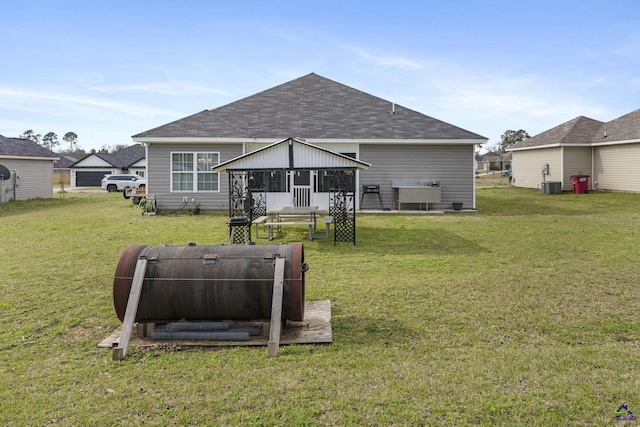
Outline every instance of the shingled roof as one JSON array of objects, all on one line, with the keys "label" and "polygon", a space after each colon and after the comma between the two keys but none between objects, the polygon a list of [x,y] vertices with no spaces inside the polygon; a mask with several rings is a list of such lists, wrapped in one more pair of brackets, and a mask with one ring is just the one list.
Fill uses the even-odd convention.
[{"label": "shingled roof", "polygon": [[73,167],[80,163],[85,159],[91,156],[96,156],[115,167],[123,169],[127,169],[146,157],[146,150],[141,144],[136,144],[112,153],[93,153],[78,161],[71,166]]},{"label": "shingled roof", "polygon": [[116,167],[127,168],[133,165],[139,161],[145,158],[146,154],[145,149],[141,144],[136,144],[112,153],[96,153],[96,155]]},{"label": "shingled roof", "polygon": [[595,135],[592,140],[593,143],[604,143],[612,141],[619,141],[640,140],[640,109],[634,111],[604,124]]},{"label": "shingled roof", "polygon": [[640,141],[640,109],[639,109],[606,123],[582,116],[577,117],[567,122],[511,146],[508,151],[554,145],[585,145],[605,143],[616,143],[628,141]]},{"label": "shingled roof", "polygon": [[248,97],[214,109],[201,112],[133,136],[134,140],[151,140],[158,138],[273,138],[299,137],[311,139],[423,139],[428,140],[487,139],[479,135],[350,87],[312,73]]},{"label": "shingled roof", "polygon": [[59,159],[54,163],[54,168],[57,169],[65,169],[71,167],[74,163],[78,161],[78,159],[71,156],[61,155]]},{"label": "shingled roof", "polygon": [[526,139],[508,148],[510,150],[519,149],[556,144],[589,144],[598,130],[605,123],[583,116],[579,116],[569,121],[534,136]]},{"label": "shingled roof", "polygon": [[0,155],[9,156],[24,157],[50,158],[55,159],[60,156],[49,150],[39,145],[35,142],[27,139],[5,137],[0,134]]}]

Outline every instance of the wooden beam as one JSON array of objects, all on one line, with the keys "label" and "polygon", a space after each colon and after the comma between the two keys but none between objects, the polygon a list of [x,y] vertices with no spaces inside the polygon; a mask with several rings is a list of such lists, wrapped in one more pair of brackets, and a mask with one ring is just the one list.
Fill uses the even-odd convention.
[{"label": "wooden beam", "polygon": [[283,284],[284,280],[285,258],[276,258],[275,266],[273,292],[271,318],[269,339],[267,347],[267,357],[276,357],[278,354],[281,334],[282,320]]},{"label": "wooden beam", "polygon": [[140,257],[137,261],[131,287],[123,324],[121,335],[116,347],[113,348],[113,360],[123,360],[126,355],[136,316],[147,264],[147,259],[144,257]]}]

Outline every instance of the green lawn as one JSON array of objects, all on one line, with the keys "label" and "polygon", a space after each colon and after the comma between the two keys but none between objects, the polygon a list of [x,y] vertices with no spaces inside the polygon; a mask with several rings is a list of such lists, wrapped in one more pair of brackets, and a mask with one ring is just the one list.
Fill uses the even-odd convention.
[{"label": "green lawn", "polygon": [[307,242],[304,228],[289,230],[279,242],[303,241],[309,270],[306,277],[306,300],[331,300],[334,344],[282,347],[278,358],[266,358],[266,348],[181,349],[169,346],[156,352],[132,347],[125,361],[113,362],[111,352],[96,345],[120,325],[112,305],[112,282],[117,260],[129,244],[222,244],[229,238],[224,215],[176,215],[144,216],[120,195],[103,193],[66,194],[65,198],[0,204],[0,425],[128,426],[203,425],[295,426],[332,425],[542,425],[623,425],[614,419],[614,411],[625,402],[634,413],[640,415],[640,291],[637,267],[640,263],[640,195],[602,193],[543,195],[536,191],[506,187],[477,190],[478,213],[431,216],[358,215],[357,245],[322,240]]}]

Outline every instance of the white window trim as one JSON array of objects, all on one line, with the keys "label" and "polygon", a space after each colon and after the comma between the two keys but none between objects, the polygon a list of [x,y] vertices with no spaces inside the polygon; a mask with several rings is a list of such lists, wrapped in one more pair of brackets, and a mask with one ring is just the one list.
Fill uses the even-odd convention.
[{"label": "white window trim", "polygon": [[[211,171],[210,173],[216,175],[218,179],[218,190],[198,190],[197,181],[197,174],[203,171],[198,171],[196,163],[198,154],[215,154],[218,158],[218,165],[221,161],[220,152],[212,151],[170,151],[170,180],[169,185],[171,193],[220,193],[220,189],[221,185],[220,180],[220,173]],[[173,154],[193,154],[194,170],[190,171],[193,176],[193,190],[174,190],[173,187]],[[185,171],[176,171],[176,173],[185,173]]]}]

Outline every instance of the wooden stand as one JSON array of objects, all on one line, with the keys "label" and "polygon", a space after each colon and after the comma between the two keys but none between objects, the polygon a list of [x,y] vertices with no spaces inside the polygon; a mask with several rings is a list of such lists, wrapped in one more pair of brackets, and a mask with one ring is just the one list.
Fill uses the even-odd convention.
[{"label": "wooden stand", "polygon": [[123,360],[126,355],[137,312],[141,292],[147,265],[147,259],[144,257],[140,257],[137,261],[135,270],[124,319],[121,336],[113,350],[113,360]]},{"label": "wooden stand", "polygon": [[[125,358],[133,330],[138,307],[147,264],[147,259],[141,256],[137,261],[122,328],[122,332],[118,341],[113,343],[113,360],[121,361]],[[267,344],[267,357],[275,357],[278,355],[282,329],[282,316],[283,294],[285,267],[286,258],[276,258],[275,263],[274,279],[271,314],[271,321],[269,327],[269,340]],[[138,335],[147,335],[145,332],[139,331]]]},{"label": "wooden stand", "polygon": [[276,258],[275,265],[272,305],[270,329],[269,339],[267,347],[267,357],[276,357],[278,354],[281,335],[282,319],[283,286],[284,278],[285,258]]},{"label": "wooden stand", "polygon": [[[329,300],[305,302],[304,321],[289,321],[283,322],[280,338],[280,345],[319,344],[328,344],[333,343],[331,323],[331,304]],[[262,329],[262,336],[252,336],[248,341],[232,341],[219,339],[211,340],[188,340],[180,339],[170,342],[179,347],[216,347],[259,346],[268,347],[270,322],[268,320],[264,322],[249,322],[252,326]],[[138,348],[155,349],[162,349],[162,343],[152,339],[155,323],[142,323],[138,322],[130,340],[130,345],[135,344]],[[99,348],[111,350],[121,337],[122,325],[98,344]]]}]

